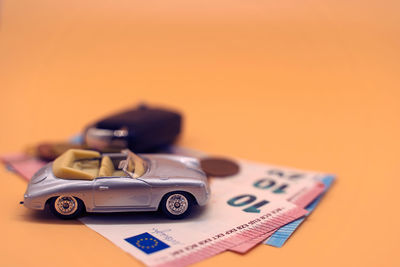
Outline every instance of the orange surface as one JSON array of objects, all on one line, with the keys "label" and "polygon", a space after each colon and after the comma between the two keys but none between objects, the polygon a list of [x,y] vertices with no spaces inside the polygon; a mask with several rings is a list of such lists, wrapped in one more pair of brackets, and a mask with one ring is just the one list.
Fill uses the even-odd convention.
[{"label": "orange surface", "polygon": [[[64,140],[95,119],[127,106],[143,101],[179,108],[186,116],[184,133],[179,144],[214,154],[235,156],[265,162],[336,173],[338,181],[317,209],[282,249],[261,245],[244,256],[228,252],[202,262],[197,266],[306,266],[399,266],[399,214],[400,88],[400,1],[285,1],[17,1],[1,0],[0,52],[0,153],[19,151],[36,142],[50,140]],[[77,221],[64,222],[44,215],[36,215],[18,205],[25,189],[25,182],[2,168],[0,183],[1,223],[0,266],[137,266],[141,263]]]}]

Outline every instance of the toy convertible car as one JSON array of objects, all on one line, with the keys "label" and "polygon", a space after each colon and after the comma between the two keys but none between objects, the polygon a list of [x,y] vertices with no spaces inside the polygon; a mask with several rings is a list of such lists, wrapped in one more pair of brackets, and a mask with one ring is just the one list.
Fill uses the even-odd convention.
[{"label": "toy convertible car", "polygon": [[201,169],[198,161],[193,158],[173,155],[149,154],[137,155],[128,150],[117,153],[100,154],[98,151],[71,149],[58,157],[55,161],[44,166],[32,177],[24,196],[24,206],[33,209],[42,210],[48,207],[57,216],[65,219],[74,218],[80,215],[85,211],[92,212],[119,212],[142,211],[154,211],[160,209],[170,218],[181,218],[188,214],[192,205],[205,205],[210,195],[210,191],[206,176]]}]

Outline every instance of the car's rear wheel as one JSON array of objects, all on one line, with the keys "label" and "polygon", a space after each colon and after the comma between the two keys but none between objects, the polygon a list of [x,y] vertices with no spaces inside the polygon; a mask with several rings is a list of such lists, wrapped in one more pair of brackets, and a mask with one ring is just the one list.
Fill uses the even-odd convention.
[{"label": "car's rear wheel", "polygon": [[192,207],[194,203],[193,197],[189,194],[185,192],[173,192],[164,196],[161,202],[161,210],[170,218],[175,219],[179,219],[185,217],[189,214]]},{"label": "car's rear wheel", "polygon": [[53,214],[60,218],[65,219],[73,219],[78,217],[82,214],[84,210],[84,206],[83,202],[79,199],[75,197],[67,195],[60,195],[62,196],[55,197],[50,200],[50,209]]}]

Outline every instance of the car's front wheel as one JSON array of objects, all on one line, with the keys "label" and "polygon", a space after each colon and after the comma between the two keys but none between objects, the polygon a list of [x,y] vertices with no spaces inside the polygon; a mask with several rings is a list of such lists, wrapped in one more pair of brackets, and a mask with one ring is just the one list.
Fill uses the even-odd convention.
[{"label": "car's front wheel", "polygon": [[62,196],[55,197],[51,199],[49,204],[51,212],[58,217],[62,218],[63,219],[72,219],[76,218],[82,214],[84,210],[84,206],[83,202],[79,199],[75,197],[67,195],[60,195]]},{"label": "car's front wheel", "polygon": [[170,218],[175,219],[179,219],[184,217],[188,215],[194,203],[193,197],[189,194],[184,192],[173,192],[164,196],[161,202],[161,210]]}]

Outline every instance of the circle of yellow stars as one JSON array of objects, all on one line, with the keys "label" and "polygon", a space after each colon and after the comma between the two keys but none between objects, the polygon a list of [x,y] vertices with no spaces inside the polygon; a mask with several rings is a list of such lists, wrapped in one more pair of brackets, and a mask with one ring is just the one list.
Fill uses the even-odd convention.
[{"label": "circle of yellow stars", "polygon": [[[154,248],[158,245],[158,241],[152,238],[142,238],[140,239],[136,242],[136,246],[141,248],[146,249]],[[139,244],[143,241],[148,241],[146,240],[153,241],[154,243],[154,244],[150,246],[146,246]]]}]

